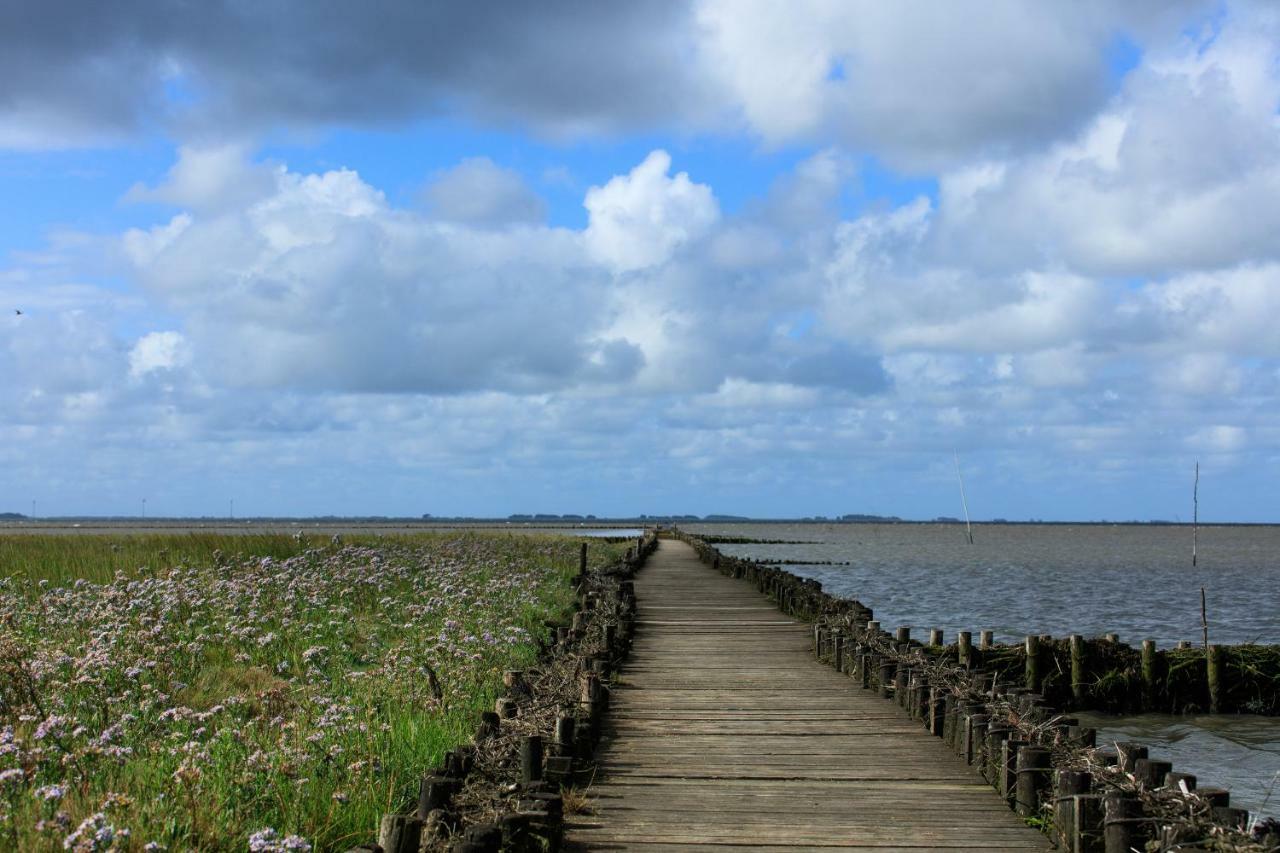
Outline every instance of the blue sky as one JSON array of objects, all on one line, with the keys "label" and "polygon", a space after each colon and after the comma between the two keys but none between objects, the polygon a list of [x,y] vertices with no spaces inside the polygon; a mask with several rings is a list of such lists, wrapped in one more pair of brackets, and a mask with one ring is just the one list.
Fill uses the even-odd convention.
[{"label": "blue sky", "polygon": [[959,514],[953,458],[959,456],[975,518],[1185,519],[1193,464],[1202,464],[1202,515],[1209,520],[1274,521],[1280,458],[1280,257],[1280,15],[1267,3],[901,4],[706,0],[620,6],[565,1],[513,12],[509,5],[434,6],[386,0],[357,11],[338,3],[185,9],[157,0],[135,0],[109,12],[56,3],[0,14],[0,329],[0,511],[82,514],[169,515],[262,514],[737,513],[771,517],[872,512],[918,518]]}]

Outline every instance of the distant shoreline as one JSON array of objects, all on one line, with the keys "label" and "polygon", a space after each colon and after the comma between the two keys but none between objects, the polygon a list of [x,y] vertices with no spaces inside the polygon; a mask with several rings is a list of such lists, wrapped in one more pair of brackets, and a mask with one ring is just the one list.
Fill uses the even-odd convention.
[{"label": "distant shoreline", "polygon": [[[251,517],[247,518],[88,516],[29,517],[12,514],[0,514],[0,532],[13,531],[34,532],[38,530],[89,529],[222,530],[231,529],[344,530],[413,529],[424,530],[458,528],[600,529],[692,525],[775,525],[798,524],[829,525],[961,525],[966,524],[963,520],[944,518],[926,520],[864,517],[853,519],[807,518],[675,517],[646,516],[637,518],[537,517],[488,518],[457,517],[407,518],[383,517]],[[1061,521],[972,520],[973,526],[1166,527],[1193,527],[1192,522],[1160,520],[1146,521]],[[1278,527],[1280,522],[1201,522],[1198,527]]]}]

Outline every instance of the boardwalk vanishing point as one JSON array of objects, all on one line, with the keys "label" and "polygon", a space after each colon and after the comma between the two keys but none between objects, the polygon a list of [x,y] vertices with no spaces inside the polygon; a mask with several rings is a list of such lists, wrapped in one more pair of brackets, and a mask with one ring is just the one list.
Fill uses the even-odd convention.
[{"label": "boardwalk vanishing point", "polygon": [[725,851],[783,848],[788,850],[871,849],[882,851],[1025,851],[1049,849],[1046,837],[1017,818],[985,782],[941,743],[903,716],[897,706],[860,689],[854,681],[813,660],[811,626],[782,614],[750,584],[728,578],[701,563],[690,546],[667,538],[636,578],[638,618],[635,646],[614,686],[596,782],[587,791],[588,811],[567,817],[567,847],[576,850],[635,850],[647,853],[704,848]]}]

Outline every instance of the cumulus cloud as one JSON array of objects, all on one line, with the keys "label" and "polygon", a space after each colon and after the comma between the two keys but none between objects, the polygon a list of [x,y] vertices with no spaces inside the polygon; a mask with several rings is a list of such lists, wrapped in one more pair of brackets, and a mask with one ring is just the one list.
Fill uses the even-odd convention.
[{"label": "cumulus cloud", "polygon": [[[120,474],[129,448],[205,443],[232,464],[282,465],[323,456],[354,465],[384,454],[451,483],[587,467],[603,476],[636,477],[615,461],[620,442],[644,455],[681,487],[846,489],[848,478],[894,469],[880,484],[932,477],[929,458],[958,446],[1015,495],[1024,474],[1062,458],[1111,478],[1209,453],[1222,465],[1274,458],[1280,431],[1271,424],[1280,383],[1280,262],[1272,235],[1280,230],[1275,16],[1238,3],[1202,34],[1195,26],[1196,6],[1083,3],[1071,10],[1011,3],[949,9],[936,19],[818,2],[804,12],[765,3],[730,21],[728,3],[696,6],[697,27],[672,6],[654,25],[677,36],[654,48],[721,64],[698,92],[713,126],[783,147],[796,165],[748,199],[660,149],[584,191],[585,227],[551,227],[545,205],[516,172],[484,158],[466,159],[432,176],[417,208],[348,167],[294,170],[194,132],[167,174],[126,197],[178,208],[128,207],[131,218],[157,218],[112,240],[122,267],[74,262],[73,239],[0,268],[0,295],[40,310],[0,320],[0,448],[27,440],[32,424],[54,425],[90,458]],[[164,73],[203,99],[211,114],[301,123],[419,116],[445,90],[477,115],[548,130],[620,126],[648,114],[645,97],[592,100],[593,81],[575,81],[519,104],[521,49],[485,72],[481,53],[411,92],[420,70],[392,48],[385,66],[354,64],[353,85],[387,74],[385,96],[360,113],[356,97],[321,84],[312,101],[276,102],[325,77],[309,64],[306,22],[292,79],[248,44],[246,65],[280,86],[255,95],[210,52],[174,50]],[[860,195],[876,160],[904,169],[936,168],[937,188],[905,200]],[[111,288],[93,286],[107,269],[145,308],[128,317],[96,310]],[[110,120],[85,112],[82,121],[121,132],[168,107],[130,101]],[[669,85],[672,121],[690,121],[679,72],[663,68],[629,86]],[[1142,48],[1135,67],[1116,80],[1103,57],[1121,32]],[[600,10],[581,20],[580,37],[626,13]]]},{"label": "cumulus cloud", "polygon": [[163,203],[200,211],[212,211],[249,204],[269,194],[275,185],[274,169],[270,165],[249,163],[250,147],[242,142],[207,146],[179,146],[176,161],[160,184],[154,187],[136,183],[125,196],[126,201]]},{"label": "cumulus cloud", "polygon": [[589,188],[584,203],[589,213],[589,224],[584,236],[587,247],[592,256],[617,272],[625,272],[658,265],[668,260],[676,249],[705,233],[719,218],[719,207],[709,186],[694,183],[684,171],[669,177],[671,158],[665,151],[656,150],[625,176],[616,176],[603,186]]},{"label": "cumulus cloud", "polygon": [[129,372],[132,377],[139,378],[158,371],[169,371],[188,365],[192,359],[186,339],[178,332],[166,331],[145,334],[135,343],[129,354]]},{"label": "cumulus cloud", "polygon": [[1245,260],[1276,259],[1277,246],[1271,236],[1280,229],[1280,129],[1275,118],[1280,105],[1280,75],[1276,62],[1276,30],[1259,32],[1256,21],[1233,19],[1211,37],[1165,50],[1132,72],[1119,93],[1078,135],[1024,156],[962,169],[943,175],[939,241],[951,255],[991,270],[1017,268],[1049,259],[1088,274],[1100,276],[1163,276],[1192,269],[1228,267]]},{"label": "cumulus cloud", "polygon": [[1138,38],[1165,32],[1208,4],[1115,4],[1091,2],[1062,7],[1014,3],[893,4],[820,0],[800,5],[762,1],[710,0],[701,4],[697,15],[706,35],[701,44],[707,72],[718,76],[749,126],[776,143],[802,139],[832,140],[875,151],[903,168],[931,168],[984,154],[1003,154],[1031,147],[1072,132],[1101,106],[1109,93],[1105,53],[1119,33]]},{"label": "cumulus cloud", "polygon": [[537,224],[546,220],[546,204],[528,185],[518,172],[499,166],[486,157],[465,158],[457,165],[436,175],[425,188],[423,195],[432,216],[441,220],[476,226],[500,226],[514,224]]}]

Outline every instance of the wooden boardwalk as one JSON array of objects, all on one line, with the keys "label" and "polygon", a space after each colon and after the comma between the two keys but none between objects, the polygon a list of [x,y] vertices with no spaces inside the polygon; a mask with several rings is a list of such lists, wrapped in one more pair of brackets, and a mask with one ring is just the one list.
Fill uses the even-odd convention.
[{"label": "wooden boardwalk", "polygon": [[588,792],[589,812],[567,817],[569,849],[659,851],[704,848],[716,850],[870,848],[882,851],[1043,850],[1049,847],[1043,835],[1025,826],[975,773],[898,709],[812,658],[811,628],[782,614],[749,584],[724,577],[698,561],[689,545],[666,539],[637,577],[638,619],[635,647],[614,688],[602,751],[602,773]]}]

